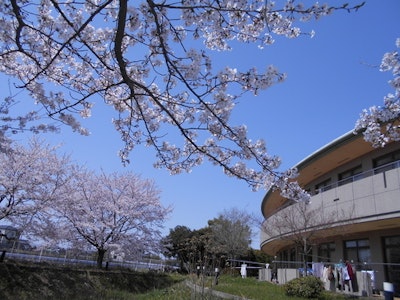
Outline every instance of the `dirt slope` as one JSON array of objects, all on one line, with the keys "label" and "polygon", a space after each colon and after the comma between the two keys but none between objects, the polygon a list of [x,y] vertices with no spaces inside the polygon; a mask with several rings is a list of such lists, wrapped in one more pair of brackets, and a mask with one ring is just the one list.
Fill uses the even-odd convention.
[{"label": "dirt slope", "polygon": [[111,291],[123,291],[133,293],[145,292],[154,289],[163,288],[173,284],[173,280],[165,274],[157,274],[153,272],[132,272],[125,270],[112,270],[108,271],[93,269],[78,269],[46,264],[31,264],[11,262],[4,262],[0,264],[0,299],[4,300],[43,299],[104,299],[104,295],[108,294]]}]

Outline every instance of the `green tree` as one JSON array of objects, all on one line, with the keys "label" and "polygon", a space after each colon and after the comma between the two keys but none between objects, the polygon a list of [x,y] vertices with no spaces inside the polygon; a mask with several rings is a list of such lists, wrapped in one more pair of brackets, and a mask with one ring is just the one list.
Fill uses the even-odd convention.
[{"label": "green tree", "polygon": [[247,260],[248,261],[252,261],[260,263],[271,263],[273,259],[271,256],[260,250],[256,249],[250,248],[245,255],[239,257],[239,259]]},{"label": "green tree", "polygon": [[252,220],[252,216],[245,212],[235,208],[228,210],[226,210],[218,216],[218,218],[211,220],[208,223],[211,230],[213,244],[216,252],[224,253],[229,258],[233,259],[246,254],[250,247],[252,233],[251,228]]},{"label": "green tree", "polygon": [[225,210],[216,218],[208,221],[208,226],[197,230],[191,230],[184,226],[177,226],[171,230],[168,236],[164,238],[163,242],[165,249],[165,256],[174,257],[178,259],[182,270],[189,272],[194,271],[198,267],[212,273],[215,267],[223,267],[227,259],[238,258],[246,255],[250,249],[251,239],[252,233],[251,229],[254,218],[249,213],[235,209]]},{"label": "green tree", "polygon": [[180,269],[183,270],[188,270],[187,266],[189,261],[190,254],[188,245],[193,234],[192,230],[185,226],[179,225],[174,228],[175,229],[170,229],[169,235],[165,237],[162,241],[164,248],[164,255],[175,258],[179,261]]}]

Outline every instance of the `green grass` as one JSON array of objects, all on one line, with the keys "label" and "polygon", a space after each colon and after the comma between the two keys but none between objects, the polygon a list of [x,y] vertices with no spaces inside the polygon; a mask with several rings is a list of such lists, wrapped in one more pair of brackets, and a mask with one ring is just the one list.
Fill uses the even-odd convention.
[{"label": "green grass", "polygon": [[161,290],[157,290],[143,294],[133,295],[135,296],[131,299],[140,300],[184,300],[193,299],[192,295],[193,293],[185,284],[184,282],[180,282],[168,288],[163,289]]},{"label": "green grass", "polygon": [[[93,269],[72,269],[49,265],[27,264],[8,262],[0,264],[0,298],[6,300],[39,299],[56,299],[97,300],[101,299],[114,300],[184,300],[217,300],[218,298],[212,295],[210,291],[218,291],[254,300],[300,300],[300,298],[286,296],[282,286],[267,282],[261,282],[254,278],[243,278],[234,274],[221,276],[217,287],[213,283],[213,277],[198,277],[195,275],[187,276],[176,274],[160,274],[152,272],[133,272],[125,270],[108,271]],[[335,300],[346,299],[344,295],[326,292],[319,300]],[[188,287],[187,282],[195,286],[195,290]],[[357,298],[365,300],[369,298]]]},{"label": "green grass", "polygon": [[[198,279],[194,276],[188,276],[183,278],[189,280],[200,287],[200,288],[197,292],[201,291],[202,286],[215,290],[253,300],[289,300],[304,300],[304,298],[290,297],[286,296],[282,286],[267,282],[261,282],[254,278],[246,278],[244,279],[238,276],[225,275],[220,277],[218,286],[214,285],[212,276]],[[134,299],[145,300],[157,299],[164,300],[209,299],[219,299],[206,292],[202,294],[196,294],[186,286],[184,282],[179,282],[179,283],[163,290],[159,290],[144,294],[136,295]],[[329,293],[331,292],[324,292],[323,296],[318,300],[337,300],[346,299],[344,295]]]},{"label": "green grass", "polygon": [[[175,277],[174,279],[179,282],[170,287],[164,289],[152,291],[144,294],[134,295],[133,298],[115,298],[128,300],[132,299],[139,300],[151,300],[155,299],[164,300],[176,300],[199,299],[205,300],[210,299],[216,300],[217,298],[206,291],[200,292],[202,291],[201,287],[205,287],[211,289],[253,300],[289,300],[305,300],[302,298],[286,296],[282,286],[267,282],[261,282],[254,278],[246,278],[244,279],[238,276],[225,275],[220,277],[218,286],[214,285],[212,276],[198,279],[196,276],[187,276]],[[337,300],[346,299],[343,295],[325,292],[320,300]],[[196,294],[192,289],[188,288],[183,280],[188,280],[195,284],[199,287]]]},{"label": "green grass", "polygon": [[[219,281],[218,285],[213,287],[216,290],[221,291],[226,293],[240,296],[246,298],[255,300],[262,299],[276,300],[287,299],[282,286],[274,284],[267,282],[263,282],[259,281],[255,278],[242,278],[238,276],[222,276]],[[292,298],[290,299],[297,300],[297,298]]]},{"label": "green grass", "polygon": [[186,286],[184,281],[190,277],[176,274],[171,276],[176,283],[170,287],[158,290],[154,290],[143,294],[137,294],[132,298],[127,298],[123,300],[135,299],[136,300],[184,300],[192,299],[192,290]]},{"label": "green grass", "polygon": [[[253,277],[244,279],[239,276],[222,276],[219,281],[218,285],[213,287],[213,289],[224,292],[230,294],[237,295],[248,299],[257,300],[285,300],[289,299],[292,300],[300,300],[305,298],[292,297],[288,297],[285,293],[282,285],[278,285],[270,282],[262,281],[258,281],[258,279]],[[335,300],[348,299],[343,295],[334,293],[326,291],[324,291],[322,297],[318,300]]]}]

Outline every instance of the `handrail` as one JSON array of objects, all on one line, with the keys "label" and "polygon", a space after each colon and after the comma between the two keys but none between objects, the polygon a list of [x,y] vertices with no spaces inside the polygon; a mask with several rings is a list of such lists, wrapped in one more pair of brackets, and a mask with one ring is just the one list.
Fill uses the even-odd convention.
[{"label": "handrail", "polygon": [[385,172],[400,167],[400,160],[397,161],[393,162],[392,162],[363,172],[344,179],[335,182],[329,185],[322,187],[314,192],[313,194],[311,191],[310,195],[315,195],[328,190],[341,186],[345,184],[349,183],[369,177],[379,173]]},{"label": "handrail", "polygon": [[[342,180],[338,181],[314,191],[307,191],[312,196],[317,195],[326,191],[336,188],[345,184],[350,183],[381,173],[397,168],[400,168],[400,160],[395,161],[363,172]],[[277,213],[283,209],[295,203],[294,201],[290,202],[287,202],[274,210],[270,215],[271,216]],[[266,218],[264,222],[268,219]]]}]

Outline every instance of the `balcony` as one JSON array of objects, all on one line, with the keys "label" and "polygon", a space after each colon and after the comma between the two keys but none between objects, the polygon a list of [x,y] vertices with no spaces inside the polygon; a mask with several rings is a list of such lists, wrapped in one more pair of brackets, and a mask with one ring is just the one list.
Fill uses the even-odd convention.
[{"label": "balcony", "polygon": [[390,170],[400,168],[400,161],[396,161],[379,167],[374,169],[369,170],[351,177],[349,177],[340,181],[335,182],[329,185],[325,186],[321,188],[317,191],[314,193],[316,194],[344,185],[348,183],[354,182],[364,178],[372,176],[376,174],[383,173]]},{"label": "balcony", "polygon": [[353,218],[363,222],[369,219],[373,219],[392,218],[394,213],[399,217],[400,205],[400,160],[396,162],[358,174],[357,175],[335,183],[327,187],[311,197],[311,207],[316,207],[321,204],[327,210],[354,210]]},{"label": "balcony", "polygon": [[[342,213],[343,217],[347,215],[347,219],[342,219],[332,223],[332,227],[339,226],[345,226],[347,223],[346,233],[358,233],[398,227],[398,220],[393,218],[400,218],[400,161],[399,161],[368,171],[335,183],[321,189],[315,194],[311,196],[311,202],[308,209],[319,209],[326,215]],[[275,235],[261,232],[261,245],[270,248],[275,252],[286,244],[281,235]],[[285,212],[290,207],[285,207],[269,218],[265,222],[266,227],[274,222],[274,218]],[[329,233],[326,229],[327,226],[320,226],[324,232],[324,237],[329,237]],[[290,231],[286,234],[290,235]]]}]

